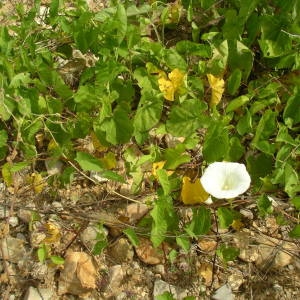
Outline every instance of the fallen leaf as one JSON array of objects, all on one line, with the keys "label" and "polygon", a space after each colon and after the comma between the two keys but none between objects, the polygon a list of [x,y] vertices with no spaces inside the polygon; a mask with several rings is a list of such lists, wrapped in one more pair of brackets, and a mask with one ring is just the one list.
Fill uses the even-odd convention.
[{"label": "fallen leaf", "polygon": [[96,288],[97,272],[90,256],[83,252],[78,252],[68,251],[65,258],[64,268],[60,275],[59,282],[58,291],[59,295],[62,295],[68,293],[75,295],[83,296],[86,295],[94,289]]},{"label": "fallen leaf", "polygon": [[210,103],[210,107],[216,106],[220,101],[222,97],[224,90],[224,85],[225,83],[223,79],[215,76],[211,74],[207,74],[208,81],[210,86],[212,90]]},{"label": "fallen leaf", "polygon": [[199,275],[204,279],[205,283],[206,286],[210,286],[212,282],[213,274],[213,265],[211,263],[205,262],[203,264],[202,262],[198,270]]},{"label": "fallen leaf", "polygon": [[47,184],[45,180],[40,173],[32,173],[29,179],[29,181],[32,185],[33,189],[36,194],[40,194],[43,191]]},{"label": "fallen leaf", "polygon": [[217,242],[216,241],[211,239],[204,238],[200,240],[199,239],[198,244],[199,248],[203,251],[208,252],[215,250],[217,246]]},{"label": "fallen leaf", "polygon": [[204,189],[201,184],[200,180],[197,178],[193,183],[190,177],[184,175],[181,193],[181,199],[183,203],[189,205],[194,204],[201,203],[207,200],[209,196],[209,195]]},{"label": "fallen leaf", "polygon": [[94,149],[98,152],[102,152],[107,150],[107,147],[103,146],[100,142],[98,138],[94,132],[92,131],[90,134],[91,139]]},{"label": "fallen leaf", "polygon": [[231,225],[231,227],[237,231],[240,231],[243,227],[244,229],[244,224],[240,219],[237,219],[233,220],[233,221]]},{"label": "fallen leaf", "polygon": [[139,245],[135,248],[137,256],[138,256],[141,261],[147,264],[154,265],[162,263],[164,260],[164,252],[168,252],[168,247],[166,243],[162,243],[162,245],[157,248],[154,248],[150,240],[144,238],[140,238],[139,241]]},{"label": "fallen leaf", "polygon": [[46,237],[43,242],[48,244],[53,243],[55,243],[60,240],[61,235],[60,232],[60,228],[55,224],[51,222],[46,222],[48,223],[44,224],[45,231]]}]

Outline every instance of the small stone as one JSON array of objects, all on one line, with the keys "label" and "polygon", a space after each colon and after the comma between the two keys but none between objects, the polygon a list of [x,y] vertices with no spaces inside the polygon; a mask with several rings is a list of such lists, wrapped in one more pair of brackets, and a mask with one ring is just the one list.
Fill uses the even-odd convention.
[{"label": "small stone", "polygon": [[241,285],[243,284],[244,280],[243,276],[241,272],[235,272],[237,273],[230,274],[228,277],[228,283],[232,289],[234,291],[238,291]]},{"label": "small stone", "polygon": [[81,232],[80,237],[82,241],[85,245],[91,249],[93,249],[93,248],[99,239],[99,235],[103,236],[103,239],[105,239],[108,234],[108,233],[106,229],[102,228],[101,232],[100,233],[99,229],[94,226],[90,225],[85,230]]},{"label": "small stone", "polygon": [[33,287],[29,287],[25,295],[24,300],[43,300],[43,297],[42,297],[37,289]]},{"label": "small stone", "polygon": [[26,255],[26,251],[24,247],[24,243],[22,240],[8,236],[8,237],[2,239],[0,245],[2,249],[3,258],[9,261],[14,263],[18,263],[21,259],[22,261]]},{"label": "small stone", "polygon": [[240,212],[244,217],[250,220],[253,220],[254,216],[251,210],[249,209],[241,209]]},{"label": "small stone", "polygon": [[36,207],[32,207],[32,209],[27,209],[23,208],[19,209],[18,214],[19,219],[25,223],[29,223],[32,219],[32,214],[35,208]]},{"label": "small stone", "polygon": [[119,288],[122,284],[122,281],[125,275],[121,265],[114,265],[116,266],[112,266],[109,270],[109,280],[108,285],[111,290],[115,290]]},{"label": "small stone", "polygon": [[222,286],[215,292],[215,293],[212,297],[212,299],[217,300],[234,300],[234,295],[232,293],[231,287],[227,284]]},{"label": "small stone", "polygon": [[108,249],[108,253],[113,259],[115,263],[121,264],[126,262],[130,262],[133,260],[134,252],[132,246],[128,241],[128,240],[124,238],[119,238],[121,239],[118,239],[116,243],[115,243]]},{"label": "small stone", "polygon": [[188,296],[188,292],[187,291],[182,289],[182,288],[171,285],[164,281],[159,279],[157,279],[154,284],[153,297],[154,298],[159,295],[163,294],[165,292],[171,292],[173,297],[178,300],[184,299],[184,298]]},{"label": "small stone", "polygon": [[131,224],[135,224],[137,222],[147,214],[149,210],[149,206],[145,205],[147,204],[139,203],[132,203],[128,205],[126,209],[126,215],[129,219],[129,221]]},{"label": "small stone", "polygon": [[164,276],[165,272],[165,268],[163,264],[159,264],[155,266],[154,269],[154,270],[156,274],[160,274],[160,275]]},{"label": "small stone", "polygon": [[15,227],[19,225],[19,221],[17,217],[13,216],[8,219],[8,223],[13,227]]}]

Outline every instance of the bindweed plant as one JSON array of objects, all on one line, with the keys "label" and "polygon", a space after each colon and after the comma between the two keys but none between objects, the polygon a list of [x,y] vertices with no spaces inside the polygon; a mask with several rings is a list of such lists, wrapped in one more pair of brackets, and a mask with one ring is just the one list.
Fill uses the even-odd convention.
[{"label": "bindweed plant", "polygon": [[[6,186],[14,186],[14,173],[30,165],[42,165],[31,183],[36,193],[41,193],[48,183],[64,185],[71,184],[75,174],[83,174],[95,182],[89,172],[96,172],[101,179],[121,183],[131,182],[131,194],[142,193],[145,181],[156,194],[150,214],[150,238],[157,247],[170,235],[187,249],[187,244],[183,242],[208,233],[212,225],[212,210],[205,202],[211,194],[214,198],[231,199],[247,191],[246,196],[258,205],[258,212],[273,213],[264,197],[275,195],[281,198],[297,211],[300,207],[299,157],[300,153],[299,63],[300,11],[299,1],[187,1],[138,1],[112,1],[105,7],[96,11],[91,10],[85,1],[52,0],[48,6],[36,0],[31,8],[19,3],[15,12],[0,29],[0,153],[2,176]],[[219,200],[214,199],[212,204],[218,208],[216,216],[221,227],[230,228],[241,217],[230,204],[218,207]],[[192,218],[182,227],[177,209],[178,205],[192,205]],[[287,220],[292,228],[291,237],[300,238],[299,226]],[[219,248],[220,256],[235,257],[227,248]],[[125,171],[119,173],[117,161],[124,161]],[[84,140],[90,142],[91,148],[81,146]],[[45,169],[44,160],[55,167]],[[131,230],[127,235],[134,236]]]}]

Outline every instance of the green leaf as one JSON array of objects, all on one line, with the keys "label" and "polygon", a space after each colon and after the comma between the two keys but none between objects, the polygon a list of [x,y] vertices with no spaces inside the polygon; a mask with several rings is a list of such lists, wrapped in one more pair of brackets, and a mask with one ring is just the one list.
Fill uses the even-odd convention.
[{"label": "green leaf", "polygon": [[162,243],[166,237],[167,230],[177,226],[178,218],[175,212],[171,197],[167,196],[160,196],[154,204],[154,207],[150,213],[150,214],[153,219],[151,234],[151,240],[154,246],[154,247],[158,247]]},{"label": "green leaf", "polygon": [[172,70],[176,68],[177,68],[183,71],[187,70],[187,64],[185,60],[183,58],[174,48],[169,48],[171,49],[164,49],[163,54],[163,58],[167,66]]},{"label": "green leaf", "polygon": [[169,195],[171,191],[171,188],[167,172],[165,169],[160,169],[156,171],[157,177],[158,175],[158,180],[163,189],[164,193],[164,195]]},{"label": "green leaf", "polygon": [[179,41],[176,45],[176,49],[179,54],[186,55],[193,55],[202,57],[206,58],[210,58],[211,56],[211,49],[209,45],[207,44],[201,44],[197,43],[187,40],[181,40],[183,41]]},{"label": "green leaf", "polygon": [[189,251],[191,246],[190,239],[186,237],[182,237],[178,236],[176,238],[176,242],[178,246],[179,246],[183,249],[185,253],[189,253],[187,252]]},{"label": "green leaf", "polygon": [[79,163],[80,167],[85,171],[95,171],[99,172],[103,171],[103,163],[98,159],[92,156],[91,154],[83,152],[78,152],[77,151],[75,160]]},{"label": "green leaf", "polygon": [[235,212],[232,210],[228,208],[224,207],[219,207],[217,211],[218,220],[219,224],[219,226],[221,229],[228,228],[233,222],[235,218]]},{"label": "green leaf", "polygon": [[101,131],[105,133],[105,140],[110,143],[114,145],[125,143],[129,141],[132,135],[133,131],[133,127],[131,119],[129,117],[129,112],[120,105],[118,105],[113,112],[113,116],[109,118],[105,118],[103,122],[95,126],[95,131]]},{"label": "green leaf", "polygon": [[239,120],[236,127],[237,131],[240,135],[243,135],[247,133],[250,133],[252,129],[252,117],[250,111],[246,109],[244,114]]},{"label": "green leaf", "polygon": [[101,171],[101,174],[100,172],[101,177],[108,178],[106,179],[112,180],[118,182],[125,183],[125,179],[120,175],[110,170],[103,170],[105,171]]},{"label": "green leaf", "polygon": [[228,79],[227,82],[227,89],[230,95],[235,95],[238,90],[240,86],[242,77],[242,73],[240,69],[235,69],[231,74]]},{"label": "green leaf", "polygon": [[285,182],[284,191],[291,197],[297,196],[295,195],[297,194],[295,193],[300,192],[300,183],[299,179],[298,174],[296,171],[290,164],[286,163],[285,165],[284,172]]},{"label": "green leaf", "polygon": [[240,107],[247,103],[250,99],[249,96],[246,95],[242,95],[230,101],[226,108],[226,113],[228,113],[235,110]]},{"label": "green leaf", "polygon": [[259,177],[264,177],[271,173],[273,170],[273,159],[271,155],[263,154],[265,153],[261,153],[256,155],[252,155],[246,158],[247,162],[247,169],[249,172],[251,176],[251,178],[254,184],[256,184],[260,183]]},{"label": "green leaf", "polygon": [[60,265],[64,264],[65,261],[62,257],[54,255],[51,255],[50,258],[51,262],[55,264],[56,265]]},{"label": "green leaf", "polygon": [[290,128],[293,126],[294,126],[300,122],[300,114],[299,110],[300,96],[300,89],[296,87],[295,91],[291,97],[289,98],[287,102],[283,113],[283,117],[286,125]]},{"label": "green leaf", "polygon": [[186,226],[185,231],[192,237],[196,237],[200,235],[203,235],[209,232],[211,225],[211,215],[210,210],[205,208],[201,206],[201,207],[193,209],[193,217],[191,223]]},{"label": "green leaf", "polygon": [[269,141],[266,140],[275,132],[276,128],[276,119],[277,113],[270,110],[267,110],[262,116],[257,126],[254,138],[253,137],[252,145],[262,151],[269,154],[273,154],[268,152],[269,147],[265,148],[265,144],[260,143],[263,142],[267,142],[269,145]]},{"label": "green leaf", "polygon": [[187,137],[193,135],[197,129],[203,127],[207,127],[209,123],[209,118],[203,114],[206,109],[207,109],[207,105],[203,102],[202,102],[197,99],[189,99],[191,100],[186,100],[179,105],[173,106],[173,107],[170,113],[169,118],[166,123],[166,128],[168,132],[175,136]]},{"label": "green leaf", "polygon": [[38,260],[42,263],[44,263],[47,258],[48,254],[47,248],[45,244],[43,244],[38,248],[37,252]]},{"label": "green leaf", "polygon": [[179,165],[190,162],[191,159],[189,155],[188,154],[184,154],[185,150],[185,146],[183,144],[179,144],[174,148],[167,148],[164,153],[163,156],[163,160],[167,161],[166,162],[164,166],[165,169],[168,169],[175,170]]},{"label": "green leaf", "polygon": [[100,255],[105,248],[107,247],[108,243],[106,240],[99,240],[101,241],[97,241],[92,250],[92,254],[95,255]]},{"label": "green leaf", "polygon": [[270,58],[281,56],[288,53],[291,49],[292,45],[292,40],[286,33],[281,30],[286,27],[284,16],[283,18],[273,15],[265,15],[261,17],[261,38],[258,42],[262,51],[264,56]]},{"label": "green leaf", "polygon": [[269,199],[266,195],[261,195],[257,200],[257,207],[259,211],[260,216],[264,217],[273,212],[272,202]]},{"label": "green leaf", "polygon": [[300,237],[300,224],[298,224],[289,232],[289,236],[292,238],[294,238],[299,239]]},{"label": "green leaf", "polygon": [[231,161],[234,162],[239,161],[239,160],[243,155],[245,152],[245,148],[238,137],[232,137],[229,141],[229,147],[228,152],[225,158],[226,158],[227,161]]},{"label": "green leaf", "polygon": [[118,3],[116,13],[115,19],[117,31],[117,38],[118,44],[121,44],[126,35],[127,29],[127,17],[125,7],[120,3]]},{"label": "green leaf", "polygon": [[238,256],[240,252],[240,250],[236,248],[224,245],[223,243],[217,250],[216,252],[219,257],[225,262],[231,261],[235,260]]},{"label": "green leaf", "polygon": [[6,146],[8,137],[7,131],[5,130],[0,130],[0,147]]},{"label": "green leaf", "polygon": [[132,228],[128,228],[124,230],[123,231],[123,232],[127,237],[133,246],[136,247],[139,245],[139,241],[138,237],[135,232]]},{"label": "green leaf", "polygon": [[216,123],[209,127],[207,132],[205,138],[203,146],[203,156],[206,161],[210,163],[210,162],[221,161],[225,156],[228,150],[229,143],[228,132],[226,128],[222,122],[218,122],[220,123]]},{"label": "green leaf", "polygon": [[172,293],[171,293],[167,291],[166,290],[163,294],[156,296],[155,295],[155,300],[177,300],[173,297]]},{"label": "green leaf", "polygon": [[133,123],[135,135],[139,132],[147,132],[159,122],[161,115],[163,107],[163,98],[150,92],[146,91],[142,94],[134,119]]},{"label": "green leaf", "polygon": [[291,201],[293,205],[294,205],[297,210],[300,210],[300,196],[295,196],[297,197],[293,197],[293,199]]}]

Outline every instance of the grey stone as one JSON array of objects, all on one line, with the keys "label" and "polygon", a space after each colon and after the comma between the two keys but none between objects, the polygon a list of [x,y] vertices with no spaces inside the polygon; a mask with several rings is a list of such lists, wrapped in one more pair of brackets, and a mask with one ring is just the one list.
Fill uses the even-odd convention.
[{"label": "grey stone", "polygon": [[171,292],[173,297],[178,300],[184,299],[184,298],[188,296],[188,292],[182,288],[171,285],[164,281],[159,279],[157,279],[154,284],[153,297],[154,298],[164,293],[165,292]]}]

